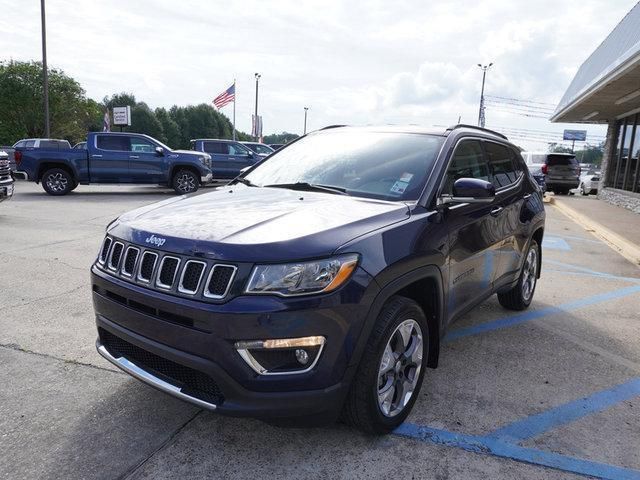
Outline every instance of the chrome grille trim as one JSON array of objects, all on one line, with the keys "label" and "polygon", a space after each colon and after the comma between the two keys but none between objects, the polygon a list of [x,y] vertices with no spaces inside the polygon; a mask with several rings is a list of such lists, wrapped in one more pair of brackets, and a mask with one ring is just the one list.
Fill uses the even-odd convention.
[{"label": "chrome grille trim", "polygon": [[[122,242],[116,241],[110,249],[109,260],[107,265],[109,270],[116,272],[122,260],[122,254],[124,250],[124,245]],[[113,264],[113,256],[115,252],[118,245],[121,247],[120,254],[116,265]]]},{"label": "chrome grille trim", "polygon": [[[233,284],[234,279],[237,272],[237,267],[233,265],[223,264],[215,264],[211,269],[206,281],[203,295],[207,298],[216,299],[221,299],[226,297],[230,289]],[[209,285],[212,277],[215,271],[218,267],[231,268],[233,269],[233,271],[227,285],[226,289],[222,295],[218,295],[212,294],[209,290]]]},{"label": "chrome grille trim", "polygon": [[[162,259],[158,268],[156,276],[156,280],[155,285],[163,289],[171,289],[174,283],[178,272],[180,268],[181,259],[179,257],[175,257],[170,255],[165,255]],[[161,277],[164,265],[166,260],[171,259],[178,261],[173,274],[170,284],[166,284],[161,281]]]},{"label": "chrome grille trim", "polygon": [[[157,253],[147,250],[142,254],[141,259],[139,263],[138,269],[137,280],[146,284],[150,283],[154,273],[157,261],[158,255]],[[141,276],[142,271],[142,267],[144,263],[145,256],[154,256],[153,264],[149,278],[145,278]]]},{"label": "chrome grille trim", "polygon": [[[179,283],[178,284],[178,292],[188,294],[192,295],[195,294],[198,290],[207,267],[206,262],[195,260],[188,260],[185,264],[181,274]],[[189,265],[190,264],[199,264],[203,266],[203,268],[198,279],[196,287],[194,290],[191,290],[184,288],[183,283],[185,274]]]},{"label": "chrome grille trim", "polygon": [[98,259],[99,263],[103,265],[104,265],[108,257],[109,251],[111,247],[112,243],[112,239],[109,237],[105,237],[101,247],[100,252]]},{"label": "chrome grille trim", "polygon": [[[131,278],[136,270],[136,267],[138,262],[140,250],[138,247],[129,246],[125,251],[124,258],[121,269],[121,275]],[[130,251],[135,251],[136,256],[134,262],[133,267],[131,271],[127,271],[126,268],[127,261]]]}]

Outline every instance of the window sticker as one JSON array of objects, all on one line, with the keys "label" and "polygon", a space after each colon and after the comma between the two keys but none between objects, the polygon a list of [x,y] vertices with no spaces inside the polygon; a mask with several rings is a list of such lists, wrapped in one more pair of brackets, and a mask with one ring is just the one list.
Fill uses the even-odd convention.
[{"label": "window sticker", "polygon": [[412,179],[414,175],[410,173],[406,172],[404,173],[403,173],[399,180],[399,181],[409,183]]},{"label": "window sticker", "polygon": [[390,190],[390,194],[398,196],[400,196],[405,193],[407,186],[408,188],[409,183],[398,180],[394,184],[391,188]]}]

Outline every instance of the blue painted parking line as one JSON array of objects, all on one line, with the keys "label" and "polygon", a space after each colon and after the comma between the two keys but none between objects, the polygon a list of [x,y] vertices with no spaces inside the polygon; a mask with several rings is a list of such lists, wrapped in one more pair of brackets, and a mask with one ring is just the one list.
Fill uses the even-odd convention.
[{"label": "blue painted parking line", "polygon": [[619,298],[635,294],[640,292],[640,285],[635,285],[604,293],[593,295],[588,297],[568,302],[555,306],[546,307],[538,310],[533,310],[514,315],[501,319],[465,328],[450,331],[443,341],[448,342],[464,337],[513,326],[554,314],[565,312],[570,312],[576,309]]},{"label": "blue painted parking line", "polygon": [[543,249],[551,249],[567,251],[571,250],[570,245],[563,239],[559,237],[553,236],[545,236],[543,240],[542,245]]},{"label": "blue painted parking line", "polygon": [[538,414],[530,416],[507,425],[491,433],[487,437],[518,442],[537,436],[549,430],[572,422],[588,415],[602,411],[622,402],[640,395],[640,377],[607,390],[601,391],[587,397],[567,403]]},{"label": "blue painted parking line", "polygon": [[592,274],[595,276],[606,278],[617,278],[615,275],[603,272],[599,272],[588,268],[565,263],[554,260],[549,260],[545,259],[543,264],[550,264],[566,268],[573,270]]},{"label": "blue painted parking line", "polygon": [[640,283],[640,278],[627,277],[615,276],[604,276],[600,274],[584,272],[570,271],[558,269],[549,268],[545,268],[545,272],[550,272],[557,273],[565,275],[577,276],[592,277],[609,279],[625,281],[629,282]]},{"label": "blue painted parking line", "polygon": [[593,238],[587,238],[578,236],[562,234],[561,238],[580,241],[590,243],[603,244],[604,246],[604,242],[601,241]]},{"label": "blue painted parking line", "polygon": [[455,447],[471,452],[496,456],[530,464],[548,467],[563,471],[611,480],[640,480],[640,471],[559,454],[520,446],[501,440],[484,436],[477,436],[457,433],[408,423],[404,423],[394,431],[395,434],[427,443]]}]

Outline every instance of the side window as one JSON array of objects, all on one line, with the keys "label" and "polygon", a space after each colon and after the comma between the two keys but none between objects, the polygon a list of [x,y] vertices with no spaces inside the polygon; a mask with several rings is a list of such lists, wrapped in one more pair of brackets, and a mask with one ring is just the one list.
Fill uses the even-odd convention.
[{"label": "side window", "polygon": [[130,152],[130,141],[129,137],[125,136],[115,135],[97,135],[97,149],[116,151],[123,151]]},{"label": "side window", "polygon": [[228,147],[227,143],[221,142],[214,142],[206,141],[208,142],[203,142],[204,146],[203,150],[207,153],[212,154],[217,154],[228,155]]},{"label": "side window", "polygon": [[491,142],[485,142],[485,145],[494,186],[498,189],[508,186],[516,182],[517,176],[511,149],[503,145]]},{"label": "side window", "polygon": [[489,177],[488,167],[485,161],[480,141],[474,140],[466,140],[458,144],[447,171],[442,194],[449,195],[453,195],[453,185],[457,179],[464,178],[474,178],[488,181]]},{"label": "side window", "polygon": [[27,142],[23,141],[19,141],[21,142],[17,142],[14,146],[14,148],[21,148],[25,147],[25,143]]},{"label": "side window", "polygon": [[40,148],[45,149],[59,149],[59,143],[53,140],[41,140],[40,143]]},{"label": "side window", "polygon": [[26,148],[31,148],[35,147],[35,140],[27,140],[23,146]]},{"label": "side window", "polygon": [[516,178],[518,178],[528,170],[528,169],[521,154],[516,150],[512,150],[511,152],[513,156],[515,166],[516,174]]},{"label": "side window", "polygon": [[247,148],[238,144],[229,144],[229,153],[230,155],[243,156],[247,156],[249,153]]},{"label": "side window", "polygon": [[154,153],[157,146],[150,141],[141,137],[130,137],[130,148],[132,152],[147,153]]}]

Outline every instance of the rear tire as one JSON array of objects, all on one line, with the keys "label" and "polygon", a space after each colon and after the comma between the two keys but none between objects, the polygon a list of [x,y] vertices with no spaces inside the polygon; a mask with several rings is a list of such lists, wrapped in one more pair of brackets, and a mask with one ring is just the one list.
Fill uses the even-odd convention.
[{"label": "rear tire", "polygon": [[52,168],[44,172],[41,179],[43,188],[49,195],[56,196],[60,196],[65,195],[72,191],[76,183],[71,174],[69,174],[66,170],[59,168]]},{"label": "rear tire", "polygon": [[498,293],[498,300],[503,307],[512,310],[520,311],[528,308],[531,303],[537,283],[539,264],[539,257],[540,251],[537,242],[531,238],[525,259],[518,282],[515,287],[508,291],[503,293]]},{"label": "rear tire", "polygon": [[187,169],[180,169],[173,175],[172,182],[172,188],[180,195],[196,192],[199,188],[200,180],[198,176],[192,171]]},{"label": "rear tire", "polygon": [[429,352],[429,332],[427,320],[421,307],[415,301],[399,296],[393,296],[385,305],[379,315],[371,333],[347,398],[343,407],[342,418],[345,422],[367,433],[378,434],[389,433],[399,426],[409,414],[418,395],[422,382]]}]

